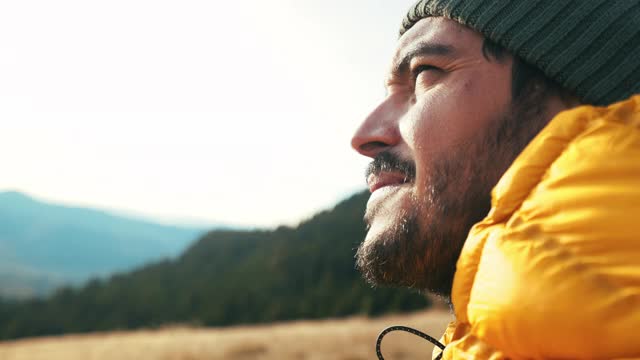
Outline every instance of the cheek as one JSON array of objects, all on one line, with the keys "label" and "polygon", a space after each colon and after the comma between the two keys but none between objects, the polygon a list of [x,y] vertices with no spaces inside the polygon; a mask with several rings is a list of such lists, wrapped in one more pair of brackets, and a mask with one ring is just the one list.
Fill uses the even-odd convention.
[{"label": "cheek", "polygon": [[478,73],[459,78],[425,92],[412,107],[406,117],[406,121],[401,122],[400,130],[411,148],[417,153],[435,154],[448,151],[455,146],[463,146],[476,136],[493,121],[506,112],[511,101],[510,84],[506,79],[498,78],[494,75]]},{"label": "cheek", "polygon": [[510,84],[482,74],[475,74],[459,81],[453,81],[431,89],[423,94],[409,110],[400,123],[400,133],[412,152],[416,163],[417,177],[416,181],[424,186],[431,172],[434,161],[446,157],[471,143],[475,137],[480,136],[485,128],[507,110],[510,103]]},{"label": "cheek", "polygon": [[449,144],[461,136],[460,132],[464,127],[468,126],[469,118],[472,112],[468,111],[468,107],[460,105],[462,99],[466,98],[462,91],[457,91],[447,87],[442,86],[431,89],[417,100],[400,123],[400,132],[411,150],[415,153],[416,161],[420,157],[427,157],[431,154],[437,153],[447,148]]}]

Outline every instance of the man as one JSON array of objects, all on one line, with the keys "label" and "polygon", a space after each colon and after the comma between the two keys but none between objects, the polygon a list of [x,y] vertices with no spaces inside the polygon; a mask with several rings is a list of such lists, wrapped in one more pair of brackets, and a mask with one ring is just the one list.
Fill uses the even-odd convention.
[{"label": "man", "polygon": [[640,51],[640,0],[421,0],[408,11],[386,81],[387,96],[364,121],[352,139],[353,148],[374,160],[366,171],[371,194],[365,219],[370,229],[357,254],[357,265],[367,280],[377,285],[397,285],[435,292],[450,298],[457,318],[442,338],[447,346],[443,358],[640,358],[640,95]]}]

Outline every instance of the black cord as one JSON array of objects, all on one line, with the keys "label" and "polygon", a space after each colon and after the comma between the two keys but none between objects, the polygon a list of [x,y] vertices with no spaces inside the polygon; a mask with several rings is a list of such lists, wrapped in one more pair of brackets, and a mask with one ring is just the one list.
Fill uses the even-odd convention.
[{"label": "black cord", "polygon": [[[382,339],[388,334],[395,331],[402,331],[407,332],[420,337],[428,341],[444,351],[445,347],[444,345],[434,338],[418,330],[409,327],[401,326],[393,326],[383,330],[378,337],[376,344],[376,352],[379,360],[385,360],[381,352],[381,347]],[[444,352],[441,352],[434,360],[440,360]]]}]

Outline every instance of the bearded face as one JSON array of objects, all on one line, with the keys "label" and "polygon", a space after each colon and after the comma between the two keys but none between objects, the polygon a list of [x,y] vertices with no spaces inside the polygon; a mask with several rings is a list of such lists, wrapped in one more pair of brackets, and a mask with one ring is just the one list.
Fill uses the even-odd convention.
[{"label": "bearded face", "polygon": [[515,158],[548,121],[547,96],[542,90],[532,89],[522,97],[512,98],[512,58],[494,61],[485,57],[482,50],[483,38],[478,34],[450,20],[439,18],[425,18],[417,24],[401,38],[387,82],[388,95],[363,123],[352,140],[352,147],[373,160],[367,170],[367,182],[372,192],[365,217],[369,230],[356,255],[357,265],[367,280],[375,285],[403,286],[449,295],[455,271],[455,265],[470,228],[490,211],[490,194],[493,187]]},{"label": "bearded face", "polygon": [[[373,201],[368,205],[365,220],[370,230],[375,225],[378,218],[385,217],[390,221],[383,231],[371,233],[358,249],[356,256],[356,265],[367,281],[373,284],[409,287],[421,290],[426,290],[447,296],[450,291],[455,270],[455,265],[467,235],[472,226],[483,219],[490,210],[490,192],[509,165],[539,130],[541,126],[532,126],[535,121],[521,122],[532,115],[532,108],[524,109],[520,106],[514,106],[512,111],[502,115],[484,134],[480,134],[473,142],[445,154],[432,164],[424,189],[420,192],[411,192],[406,205],[392,213],[387,210],[382,202]],[[380,152],[366,169],[367,180],[386,172],[402,173],[406,181],[399,185],[409,188],[415,186],[415,164],[408,160],[403,160],[390,152]],[[505,134],[509,134],[512,138],[504,140]],[[521,104],[527,107],[535,104]]]}]

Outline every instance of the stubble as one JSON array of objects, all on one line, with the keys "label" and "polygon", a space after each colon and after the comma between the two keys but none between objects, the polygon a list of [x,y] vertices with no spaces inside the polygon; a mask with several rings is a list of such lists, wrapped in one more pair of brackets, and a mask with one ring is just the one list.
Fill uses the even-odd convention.
[{"label": "stubble", "polygon": [[[428,291],[449,297],[455,272],[455,266],[469,231],[474,224],[482,220],[490,210],[490,191],[517,156],[548,121],[543,117],[545,94],[529,94],[528,99],[511,104],[510,109],[493,121],[482,134],[448,152],[444,152],[431,166],[422,197],[411,194],[409,203],[392,216],[396,220],[375,238],[369,238],[361,244],[356,253],[356,266],[371,285],[378,286],[392,286],[407,287],[423,291]],[[369,167],[368,172],[394,171],[408,174],[411,185],[415,185],[415,165],[403,160],[388,151],[378,155]],[[378,216],[387,216],[374,207],[368,209],[365,218],[369,228]],[[412,173],[406,169],[414,169]]]}]

